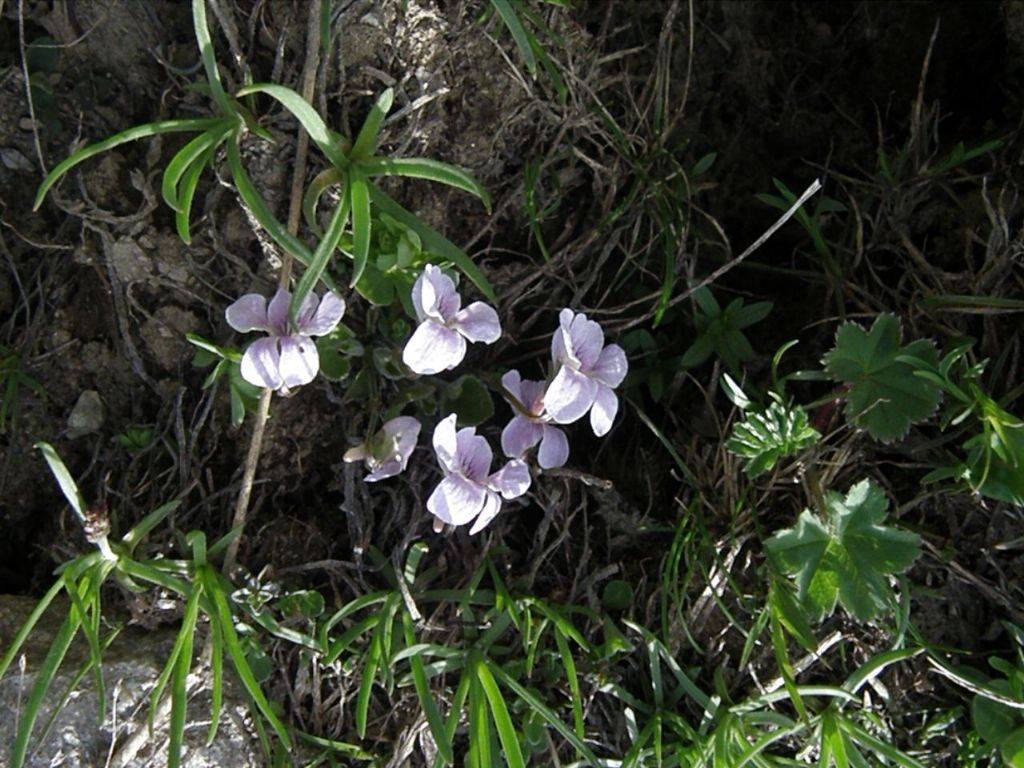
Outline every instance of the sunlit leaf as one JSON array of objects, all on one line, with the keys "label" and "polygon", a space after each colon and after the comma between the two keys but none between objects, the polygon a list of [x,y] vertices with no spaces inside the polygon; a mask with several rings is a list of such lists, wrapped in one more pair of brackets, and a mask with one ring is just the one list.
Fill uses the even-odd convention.
[{"label": "sunlit leaf", "polygon": [[859,619],[869,620],[893,604],[894,596],[885,576],[906,570],[920,552],[920,537],[913,533],[882,525],[888,504],[883,490],[869,480],[864,480],[851,488],[845,497],[833,491],[827,492],[824,519],[805,509],[795,527],[777,532],[766,544],[769,552],[783,571],[795,577],[800,598],[813,617],[819,618],[832,614],[837,602]]}]

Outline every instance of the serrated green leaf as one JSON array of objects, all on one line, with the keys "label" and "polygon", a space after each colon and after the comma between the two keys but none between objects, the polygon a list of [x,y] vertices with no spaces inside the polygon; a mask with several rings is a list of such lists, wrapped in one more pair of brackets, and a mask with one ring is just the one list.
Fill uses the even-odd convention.
[{"label": "serrated green leaf", "polygon": [[920,538],[914,533],[883,525],[888,503],[882,489],[869,480],[864,480],[851,488],[845,497],[831,491],[826,494],[826,520],[806,510],[801,514],[796,527],[777,532],[766,544],[768,551],[782,570],[796,578],[799,598],[815,618],[831,615],[837,602],[860,620],[869,620],[892,604],[893,595],[885,576],[904,571],[919,554]]},{"label": "serrated green leaf", "polygon": [[858,427],[866,430],[873,437],[884,442],[889,442],[905,435],[911,423],[926,419],[935,412],[941,399],[941,390],[934,383],[914,375],[915,367],[906,361],[897,360],[899,356],[914,357],[933,367],[938,364],[938,354],[933,342],[920,340],[901,347],[901,325],[895,315],[883,314],[876,319],[869,331],[852,322],[843,324],[837,332],[835,346],[824,358],[825,369],[832,377],[849,385],[846,408],[847,418]]}]

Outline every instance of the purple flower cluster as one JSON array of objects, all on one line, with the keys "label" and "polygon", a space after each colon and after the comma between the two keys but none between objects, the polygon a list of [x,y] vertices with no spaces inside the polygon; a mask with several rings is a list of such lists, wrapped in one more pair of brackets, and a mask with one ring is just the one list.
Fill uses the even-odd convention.
[{"label": "purple flower cluster", "polygon": [[[592,432],[601,437],[610,430],[619,406],[614,390],[625,378],[629,366],[623,349],[615,344],[605,345],[602,327],[582,313],[563,308],[551,345],[552,373],[545,381],[524,380],[516,369],[503,375],[501,385],[515,412],[501,434],[501,448],[510,460],[492,474],[493,449],[472,427],[456,430],[456,414],[449,414],[438,423],[433,434],[433,447],[444,476],[427,500],[427,508],[434,517],[434,529],[471,524],[470,535],[483,530],[499,512],[503,502],[526,494],[532,479],[523,457],[538,444],[537,461],[542,470],[564,466],[569,456],[569,441],[560,426],[575,422],[589,413]],[[305,298],[292,328],[288,315],[291,293],[280,288],[271,300],[256,294],[244,295],[226,309],[227,322],[239,332],[264,331],[268,336],[251,343],[241,359],[241,375],[247,382],[288,395],[292,388],[311,382],[319,370],[319,357],[312,337],[328,334],[339,324],[346,302],[331,291],[319,299],[313,293]],[[419,324],[403,349],[402,360],[414,374],[429,375],[456,368],[465,357],[468,342],[494,343],[502,334],[496,310],[480,301],[464,307],[453,280],[434,265],[427,265],[413,286],[412,301]],[[368,483],[399,475],[406,468],[421,431],[421,423],[411,416],[399,416],[384,423],[374,435],[345,453],[344,462],[364,461]]]}]

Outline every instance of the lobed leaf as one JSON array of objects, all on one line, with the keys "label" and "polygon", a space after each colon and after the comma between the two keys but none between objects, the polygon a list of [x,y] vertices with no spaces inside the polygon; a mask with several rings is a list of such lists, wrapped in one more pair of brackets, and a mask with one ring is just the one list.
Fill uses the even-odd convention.
[{"label": "lobed leaf", "polygon": [[845,497],[831,491],[826,494],[825,520],[807,510],[802,512],[795,527],[779,531],[766,542],[768,552],[783,571],[795,577],[800,599],[815,619],[830,615],[838,602],[848,611],[861,620],[869,620],[893,603],[892,591],[885,577],[906,570],[920,552],[920,537],[913,533],[881,524],[886,516],[887,501],[881,488],[869,480],[864,480],[851,488]]},{"label": "lobed leaf", "polygon": [[889,442],[904,436],[912,423],[928,418],[935,412],[941,399],[941,389],[932,382],[914,375],[916,367],[899,356],[916,358],[933,369],[938,363],[938,354],[934,344],[926,340],[919,340],[901,347],[901,325],[895,315],[883,314],[878,317],[868,332],[853,322],[844,323],[837,331],[835,346],[824,358],[825,369],[833,378],[848,384],[846,412],[848,419],[876,439]]}]

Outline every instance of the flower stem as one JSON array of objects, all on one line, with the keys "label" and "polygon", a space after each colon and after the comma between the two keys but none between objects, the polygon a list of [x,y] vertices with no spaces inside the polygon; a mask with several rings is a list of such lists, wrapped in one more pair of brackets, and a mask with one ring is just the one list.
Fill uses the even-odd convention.
[{"label": "flower stem", "polygon": [[[229,575],[236,562],[241,536],[245,526],[273,392],[271,389],[264,389],[256,410],[255,421],[245,462],[241,487],[236,502],[232,527],[236,532],[225,553],[223,572]],[[299,225],[308,153],[309,137],[300,126],[297,140],[296,157],[292,182],[287,227],[292,234],[297,234]],[[304,64],[302,86],[302,96],[308,102],[312,103],[315,88],[321,43],[319,13],[311,6],[307,26],[306,58]],[[290,282],[293,262],[292,254],[286,251],[283,258],[278,287],[287,288]]]}]

